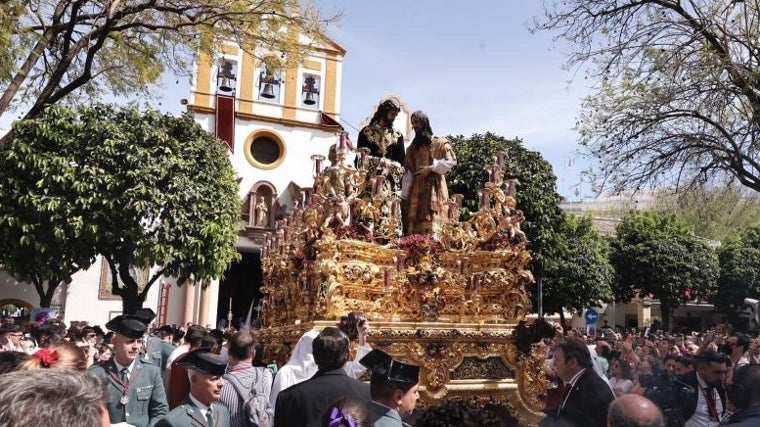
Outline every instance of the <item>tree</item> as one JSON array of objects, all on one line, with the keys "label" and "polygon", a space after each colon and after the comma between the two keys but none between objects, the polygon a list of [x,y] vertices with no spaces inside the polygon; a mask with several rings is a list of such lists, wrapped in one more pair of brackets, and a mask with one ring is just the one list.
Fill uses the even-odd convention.
[{"label": "tree", "polygon": [[[177,118],[154,111],[141,112],[135,108],[117,108],[103,105],[75,110],[60,106],[50,106],[37,120],[20,122],[13,126],[21,132],[12,139],[3,155],[17,164],[13,170],[0,172],[11,176],[40,175],[40,180],[20,180],[17,189],[22,198],[25,190],[33,197],[40,197],[41,216],[65,204],[64,213],[50,217],[55,221],[53,235],[85,247],[86,254],[99,253],[110,263],[114,295],[122,296],[124,313],[130,313],[142,305],[152,284],[162,277],[176,277],[180,285],[191,277],[199,281],[219,277],[238,255],[235,248],[240,203],[233,169],[224,149],[214,136],[203,130],[189,114]],[[96,241],[78,240],[78,234],[62,236],[57,227],[70,220]],[[141,288],[130,274],[130,266],[152,266],[151,277]],[[9,209],[19,209],[13,219],[24,223],[22,217],[29,209],[12,202]],[[49,158],[58,169],[38,172],[41,159]],[[39,244],[29,237],[23,241],[30,245]]]},{"label": "tree", "polygon": [[566,214],[560,230],[556,235],[550,250],[551,255],[546,258],[543,274],[544,311],[548,314],[559,312],[562,324],[564,324],[564,312],[563,307],[575,312],[581,312],[589,306],[595,306],[604,301],[608,301],[612,298],[611,283],[614,272],[608,260],[609,247],[593,227],[590,217],[578,217]]},{"label": "tree", "polygon": [[323,18],[313,7],[300,5],[297,0],[174,0],[105,1],[91,0],[9,0],[0,5],[0,118],[14,108],[25,107],[20,117],[27,119],[36,118],[47,105],[63,101],[76,93],[85,93],[89,98],[106,95],[134,95],[136,91],[149,95],[149,89],[167,69],[179,76],[189,76],[196,53],[213,56],[223,42],[234,41],[250,54],[262,49],[297,56],[305,50],[299,43],[298,30],[316,41],[324,40],[323,29],[335,17]]},{"label": "tree", "polygon": [[[457,164],[447,176],[449,194],[464,194],[463,206],[472,211],[477,210],[478,202],[477,189],[489,179],[484,166],[494,163],[492,159],[497,152],[506,153],[504,170],[506,178],[516,178],[519,182],[515,196],[518,208],[524,212],[525,218],[522,228],[530,242],[528,246],[534,258],[530,268],[536,280],[545,283],[543,306],[547,308],[547,313],[562,312],[561,307],[579,310],[609,297],[608,267],[603,260],[603,250],[596,241],[597,237],[586,220],[568,219],[558,206],[562,199],[556,191],[556,179],[550,163],[543,159],[539,153],[527,150],[519,139],[510,140],[489,132],[484,134],[475,134],[468,138],[461,136],[448,136],[456,152]],[[569,265],[585,251],[588,257],[581,265],[588,267],[585,271]],[[537,306],[537,283],[531,290],[534,302]]]},{"label": "tree", "polygon": [[734,182],[728,182],[718,188],[700,188],[692,189],[675,194],[668,192],[660,193],[656,205],[658,209],[673,211],[693,227],[695,235],[713,240],[720,241],[737,237],[750,226],[760,221],[760,194],[738,185]]},{"label": "tree", "polygon": [[760,294],[760,226],[755,225],[744,230],[738,238],[725,243],[718,252],[720,267],[719,285],[717,293],[713,299],[716,309],[726,315],[731,323],[737,324],[739,311],[744,309],[744,298],[757,298]]},{"label": "tree", "polygon": [[672,213],[648,212],[637,212],[633,211],[624,217],[622,221],[616,228],[616,237],[611,243],[612,251],[609,259],[615,270],[615,280],[613,284],[613,292],[620,302],[629,302],[633,297],[650,295],[660,301],[664,329],[670,330],[670,312],[682,302],[696,298],[709,299],[716,293],[719,270],[718,260],[714,250],[703,240],[694,236],[684,220]]},{"label": "tree", "polygon": [[93,164],[75,168],[71,161],[76,151],[70,136],[77,131],[72,115],[66,111],[52,111],[39,122],[27,121],[14,123],[15,136],[5,150],[0,151],[0,249],[0,263],[7,272],[18,280],[33,284],[40,298],[40,307],[50,307],[53,296],[60,284],[70,282],[73,274],[90,266],[95,261],[98,228],[83,216],[82,208],[87,209],[98,184],[89,178],[98,173]]},{"label": "tree", "polygon": [[698,185],[732,176],[749,188],[760,192],[760,164],[758,160],[760,124],[760,3],[755,1],[605,0],[569,0],[555,3],[535,24],[534,29],[551,31],[571,44],[573,51],[568,60],[570,66],[586,65],[595,92],[583,100],[578,127],[582,145],[602,162],[598,177],[618,189],[629,188],[637,189],[647,185]]},{"label": "tree", "polygon": [[447,174],[447,182],[450,194],[464,194],[463,206],[472,212],[478,209],[478,199],[477,191],[489,178],[484,166],[494,164],[493,157],[499,152],[506,153],[504,170],[506,178],[516,178],[519,182],[515,197],[518,209],[522,210],[526,218],[522,227],[530,242],[530,248],[538,258],[543,256],[548,249],[547,244],[562,222],[563,215],[559,205],[562,199],[556,190],[556,179],[550,163],[543,159],[539,153],[527,150],[519,139],[510,140],[489,132],[483,134],[475,134],[468,138],[460,135],[447,137],[456,151],[457,165]]}]

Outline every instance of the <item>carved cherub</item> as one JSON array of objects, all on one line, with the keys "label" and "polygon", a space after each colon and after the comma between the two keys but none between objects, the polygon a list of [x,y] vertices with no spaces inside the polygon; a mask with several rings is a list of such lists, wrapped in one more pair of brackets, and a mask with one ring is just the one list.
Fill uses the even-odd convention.
[{"label": "carved cherub", "polygon": [[509,232],[510,240],[514,242],[527,242],[526,234],[521,230],[520,225],[521,221],[524,220],[524,215],[522,211],[518,210],[515,213],[509,216]]},{"label": "carved cherub", "polygon": [[341,226],[345,226],[350,224],[350,205],[343,195],[338,195],[336,196],[328,199],[328,200],[332,199],[329,211],[328,212],[322,225],[322,228],[337,228]]}]

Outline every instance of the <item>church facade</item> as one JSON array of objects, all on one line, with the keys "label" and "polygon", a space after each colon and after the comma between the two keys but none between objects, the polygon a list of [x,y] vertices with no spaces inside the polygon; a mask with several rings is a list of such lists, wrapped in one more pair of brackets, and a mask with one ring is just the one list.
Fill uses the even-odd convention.
[{"label": "church facade", "polygon": [[[341,130],[340,110],[342,66],[345,50],[334,42],[314,44],[302,35],[301,43],[311,46],[309,53],[300,58],[291,58],[279,52],[247,52],[232,44],[225,44],[215,57],[201,55],[196,62],[189,96],[181,101],[195,116],[198,123],[221,140],[238,175],[241,213],[237,248],[243,258],[230,268],[223,279],[209,282],[203,286],[177,286],[173,278],[164,278],[153,285],[143,306],[156,310],[159,322],[181,324],[189,322],[214,327],[223,325],[231,319],[237,324],[243,322],[252,308],[261,279],[259,247],[265,236],[303,196],[303,190],[311,187],[313,180],[312,155],[327,155],[330,146],[338,141]],[[70,284],[60,286],[53,299],[53,309],[67,321],[85,320],[102,325],[122,311],[121,299],[110,294],[110,277],[107,262],[100,257],[90,268],[74,275]],[[11,305],[24,308],[27,313],[39,305],[39,297],[32,285],[18,282],[0,269],[0,307]],[[150,268],[134,268],[138,283],[146,283]]]}]

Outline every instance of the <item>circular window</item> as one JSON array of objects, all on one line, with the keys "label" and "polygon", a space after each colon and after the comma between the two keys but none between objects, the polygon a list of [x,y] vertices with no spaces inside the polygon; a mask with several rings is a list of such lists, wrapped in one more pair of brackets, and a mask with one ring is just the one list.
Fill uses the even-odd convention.
[{"label": "circular window", "polygon": [[250,163],[255,166],[262,169],[271,169],[276,167],[284,161],[285,153],[285,147],[279,136],[269,131],[260,131],[254,133],[249,136],[246,142],[245,153]]}]

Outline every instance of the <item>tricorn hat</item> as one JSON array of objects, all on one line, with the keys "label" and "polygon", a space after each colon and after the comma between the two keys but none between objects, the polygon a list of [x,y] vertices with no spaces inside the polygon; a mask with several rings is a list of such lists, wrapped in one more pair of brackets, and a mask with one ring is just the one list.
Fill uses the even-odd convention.
[{"label": "tricorn hat", "polygon": [[391,381],[406,384],[417,384],[419,381],[419,366],[408,364],[394,359],[386,353],[375,348],[361,359],[360,363],[372,371],[373,378],[377,375],[385,378]]},{"label": "tricorn hat", "polygon": [[123,316],[123,314],[115,317],[105,325],[108,330],[121,334],[129,338],[134,339],[142,338],[146,330],[145,324],[133,318]]},{"label": "tricorn hat", "polygon": [[152,309],[148,308],[137,308],[133,314],[127,314],[123,317],[127,318],[135,319],[141,322],[147,326],[156,318],[156,314]]},{"label": "tricorn hat", "polygon": [[226,366],[227,364],[218,356],[210,352],[210,350],[206,348],[201,348],[187,354],[184,358],[177,362],[179,366],[186,368],[186,369],[199,371],[207,374],[220,376],[225,374]]}]

